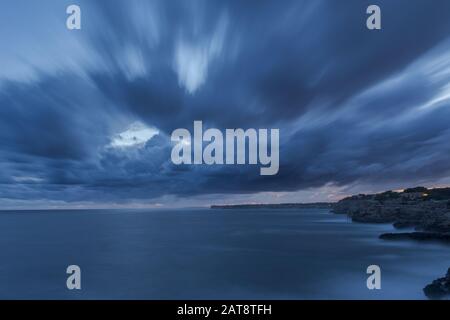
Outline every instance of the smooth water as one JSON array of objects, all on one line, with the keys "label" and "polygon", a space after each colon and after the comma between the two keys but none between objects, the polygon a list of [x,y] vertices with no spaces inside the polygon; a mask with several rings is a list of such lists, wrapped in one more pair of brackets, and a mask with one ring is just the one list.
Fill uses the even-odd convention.
[{"label": "smooth water", "polygon": [[[436,278],[443,276],[450,265],[450,246],[409,241],[390,242],[377,239],[380,233],[392,231],[392,226],[351,223],[345,216],[332,214],[327,210],[311,209],[255,210],[224,210],[191,209],[187,210],[109,210],[9,212],[0,212],[0,298],[15,299],[356,299],[424,299],[422,288]],[[66,289],[66,267],[73,264],[81,266],[82,291]],[[380,265],[382,273],[382,290],[368,290],[366,268],[373,264]]]}]

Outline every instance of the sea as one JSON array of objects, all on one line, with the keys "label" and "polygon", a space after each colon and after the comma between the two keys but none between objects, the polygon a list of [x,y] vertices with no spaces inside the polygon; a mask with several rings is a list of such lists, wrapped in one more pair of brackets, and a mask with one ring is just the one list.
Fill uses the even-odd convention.
[{"label": "sea", "polygon": [[[0,299],[158,299],[290,299],[426,299],[422,287],[444,275],[450,266],[450,245],[403,240],[393,241],[378,239],[379,234],[395,231],[390,224],[364,224],[351,222],[346,216],[333,214],[327,209],[217,209],[197,208],[189,209],[5,211],[0,211]],[[69,290],[67,286],[67,267],[73,265],[80,267],[80,289]],[[372,265],[380,266],[380,289],[369,289],[367,268]]]}]

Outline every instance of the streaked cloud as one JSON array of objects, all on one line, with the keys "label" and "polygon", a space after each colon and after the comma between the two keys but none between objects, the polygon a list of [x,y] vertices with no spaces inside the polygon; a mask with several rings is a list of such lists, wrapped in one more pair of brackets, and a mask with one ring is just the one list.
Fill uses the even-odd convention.
[{"label": "streaked cloud", "polygon": [[206,35],[194,36],[189,37],[185,35],[183,29],[176,43],[175,48],[174,62],[176,71],[178,75],[179,84],[185,88],[191,94],[195,93],[204,83],[207,79],[208,71],[211,63],[222,54],[222,51],[225,44],[225,39],[228,22],[227,16],[223,15],[217,24],[216,28],[211,36]]},{"label": "streaked cloud", "polygon": [[[371,33],[365,28],[365,1],[356,0],[343,2],[319,0],[258,1],[258,5],[247,1],[147,1],[143,0],[79,1],[83,14],[83,30],[72,33],[65,29],[65,2],[57,0],[44,0],[37,5],[23,0],[2,2],[0,13],[1,60],[0,85],[0,204],[62,207],[66,205],[93,206],[191,205],[215,202],[312,201],[333,200],[351,193],[376,191],[422,184],[429,186],[448,183],[450,175],[449,85],[450,81],[450,2],[445,0],[428,1],[414,0],[379,0],[385,26],[381,32]],[[174,166],[170,160],[170,133],[177,128],[191,128],[194,120],[202,120],[206,128],[280,128],[280,172],[274,177],[262,177],[250,166]]]}]

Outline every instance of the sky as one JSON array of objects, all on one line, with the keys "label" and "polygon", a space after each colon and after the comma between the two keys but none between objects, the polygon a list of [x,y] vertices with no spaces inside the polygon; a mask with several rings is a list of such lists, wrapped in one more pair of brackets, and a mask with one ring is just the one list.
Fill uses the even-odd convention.
[{"label": "sky", "polygon": [[[386,0],[374,1],[276,0],[218,1],[72,0],[3,0],[0,5],[0,203],[1,209],[60,208],[132,208],[203,206],[214,204],[334,201],[351,194],[376,192],[420,185],[447,186],[450,182],[450,0]],[[275,176],[259,176],[259,165],[174,165],[171,161],[171,133],[178,128],[192,128],[194,120],[201,120],[207,128],[278,128],[280,132],[280,170]],[[366,8],[375,3],[381,8],[382,30],[368,30]],[[68,30],[66,9],[71,3],[81,7],[81,30]]]}]

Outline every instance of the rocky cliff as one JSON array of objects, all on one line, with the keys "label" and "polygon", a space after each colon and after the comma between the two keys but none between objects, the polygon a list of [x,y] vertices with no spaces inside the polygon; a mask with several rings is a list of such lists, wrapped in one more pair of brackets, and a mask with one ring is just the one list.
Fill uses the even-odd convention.
[{"label": "rocky cliff", "polygon": [[445,236],[450,233],[450,188],[428,189],[421,187],[409,189],[399,192],[390,191],[378,194],[370,195],[359,195],[346,198],[333,205],[333,210],[335,213],[346,214],[356,222],[379,223],[393,223],[396,228],[413,227],[418,231],[427,232],[438,235],[442,239],[449,239]]},{"label": "rocky cliff", "polygon": [[[333,212],[340,214],[346,214],[354,221],[368,223],[393,223],[396,228],[400,229],[402,228],[413,227],[417,231],[411,232],[404,232],[388,233],[380,235],[380,239],[393,240],[411,239],[418,241],[440,241],[450,244],[450,188],[442,188],[430,189],[418,187],[397,192],[389,191],[380,194],[366,195],[362,194],[346,198],[333,205]],[[450,297],[450,268],[446,275],[442,278],[437,279],[423,289],[425,295],[431,299],[445,299]]]}]

